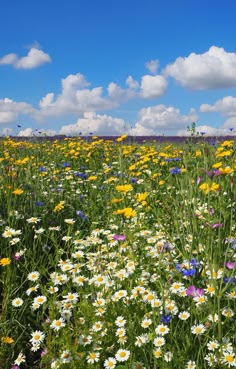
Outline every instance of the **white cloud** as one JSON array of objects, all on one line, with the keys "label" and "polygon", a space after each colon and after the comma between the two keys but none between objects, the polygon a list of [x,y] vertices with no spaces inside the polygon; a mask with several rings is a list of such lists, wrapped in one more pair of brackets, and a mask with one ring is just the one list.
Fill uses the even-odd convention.
[{"label": "white cloud", "polygon": [[131,89],[138,89],[139,87],[139,85],[138,81],[134,80],[132,76],[128,76],[126,80],[126,85]]},{"label": "white cloud", "polygon": [[17,136],[22,137],[42,136],[52,136],[56,135],[56,131],[54,130],[49,129],[45,130],[46,129],[41,129],[40,131],[36,130],[34,130],[30,127],[29,127],[25,129],[20,131],[19,132]]},{"label": "white cloud", "polygon": [[141,81],[141,90],[140,92],[142,97],[146,99],[152,99],[157,98],[161,96],[166,92],[167,86],[168,85],[167,81],[163,76],[159,75],[152,76],[150,75],[143,75]]},{"label": "white cloud", "polygon": [[33,136],[33,129],[31,128],[26,128],[26,129],[19,131],[18,136],[23,137],[29,137]]},{"label": "white cloud", "polygon": [[181,85],[192,89],[205,90],[232,87],[236,87],[236,53],[231,53],[227,52],[222,48],[213,45],[208,51],[202,54],[191,53],[188,57],[180,57],[176,59],[174,63],[167,65],[163,71],[164,75],[173,77]]},{"label": "white cloud", "polygon": [[236,115],[236,98],[231,96],[227,96],[223,98],[215,102],[216,103],[212,105],[208,104],[202,104],[200,107],[200,111],[205,113],[212,112],[219,112],[223,115],[225,116],[229,116]]},{"label": "white cloud", "polygon": [[175,131],[181,128],[185,128],[193,122],[197,121],[198,117],[194,109],[191,109],[189,115],[181,115],[180,110],[174,107],[170,106],[166,106],[161,104],[162,105],[151,106],[140,110],[138,116],[139,119],[132,131],[133,135],[150,135],[159,134],[167,131]]},{"label": "white cloud", "polygon": [[17,55],[13,53],[9,53],[11,54],[8,54],[4,56],[1,58],[0,59],[0,65],[6,65],[15,64],[13,63],[17,62]]},{"label": "white cloud", "polygon": [[43,51],[37,48],[33,47],[27,52],[29,53],[25,56],[20,58],[15,54],[14,53],[8,54],[0,58],[0,65],[11,65],[16,68],[19,69],[31,69],[39,67],[39,66],[51,61],[51,59],[49,55]]},{"label": "white cloud", "polygon": [[[201,125],[203,126],[196,126],[196,133],[198,133],[201,137],[201,135],[206,136],[219,136],[234,135],[234,133],[223,127],[219,128],[217,128],[205,125]],[[189,136],[192,134],[186,129],[182,129],[184,130],[179,130],[177,133],[178,136]]]},{"label": "white cloud", "polygon": [[15,121],[19,115],[20,114],[29,115],[33,115],[35,110],[33,109],[31,105],[24,102],[16,102],[8,98],[3,98],[5,99],[0,99],[0,123],[10,123]]},{"label": "white cloud", "polygon": [[147,68],[150,73],[155,74],[157,73],[157,70],[159,66],[159,62],[156,58],[156,60],[152,60],[148,62],[145,63],[145,67]]},{"label": "white cloud", "polygon": [[235,133],[236,129],[236,114],[235,116],[228,118],[224,123],[223,127],[226,129],[232,129]]},{"label": "white cloud", "polygon": [[8,136],[12,134],[13,130],[10,128],[4,128],[0,131],[0,135],[3,136]]},{"label": "white cloud", "polygon": [[66,125],[61,128],[59,133],[64,134],[70,136],[78,135],[82,133],[82,135],[88,135],[91,131],[96,135],[119,135],[127,132],[130,128],[129,124],[126,123],[123,119],[115,118],[111,116],[107,115],[99,115],[93,112],[88,112],[84,113],[83,118],[78,119],[75,124]]}]

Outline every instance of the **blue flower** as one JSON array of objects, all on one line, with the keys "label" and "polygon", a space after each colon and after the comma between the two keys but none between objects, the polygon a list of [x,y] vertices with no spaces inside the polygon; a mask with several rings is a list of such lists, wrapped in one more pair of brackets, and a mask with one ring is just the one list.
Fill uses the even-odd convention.
[{"label": "blue flower", "polygon": [[39,207],[44,206],[44,202],[40,201],[36,201],[38,202],[35,202],[35,205]]},{"label": "blue flower", "polygon": [[180,174],[181,173],[181,169],[177,167],[175,168],[170,169],[170,173],[173,175]]},{"label": "blue flower", "polygon": [[190,277],[195,275],[196,273],[196,269],[183,269],[182,272],[183,276],[188,276],[186,277],[190,276]]},{"label": "blue flower", "polygon": [[171,321],[172,318],[171,315],[163,315],[160,320],[161,320],[162,323],[167,324]]}]

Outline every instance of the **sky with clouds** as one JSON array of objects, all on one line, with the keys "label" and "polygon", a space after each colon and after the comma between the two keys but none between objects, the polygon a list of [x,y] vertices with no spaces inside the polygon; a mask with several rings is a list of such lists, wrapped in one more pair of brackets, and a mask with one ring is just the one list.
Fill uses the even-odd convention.
[{"label": "sky with clouds", "polygon": [[135,135],[184,135],[188,133],[187,128],[196,123],[197,131],[212,135],[236,134],[236,24],[235,20],[236,8],[236,0],[100,0],[20,1],[12,0],[5,3],[0,14],[0,134],[28,136],[37,135],[44,131],[48,135],[62,134],[70,136],[87,135],[91,132],[96,135],[119,135],[124,134]]}]

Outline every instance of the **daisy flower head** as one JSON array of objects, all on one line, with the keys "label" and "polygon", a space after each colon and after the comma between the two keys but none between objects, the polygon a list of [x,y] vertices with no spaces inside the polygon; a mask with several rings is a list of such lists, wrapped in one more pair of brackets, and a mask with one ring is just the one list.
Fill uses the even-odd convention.
[{"label": "daisy flower head", "polygon": [[57,331],[64,327],[65,327],[65,322],[63,318],[59,318],[58,320],[53,320],[53,321],[50,326],[53,330]]},{"label": "daisy flower head", "polygon": [[31,337],[32,337],[30,340],[30,341],[32,344],[35,343],[39,343],[43,342],[44,338],[45,340],[45,335],[42,331],[38,330],[34,331],[36,332],[31,333]]},{"label": "daisy flower head", "polygon": [[34,272],[29,273],[27,277],[28,280],[33,282],[38,280],[40,275],[41,274],[37,271],[32,271]]},{"label": "daisy flower head", "polygon": [[107,369],[114,369],[116,365],[117,362],[115,358],[110,357],[106,360],[105,360],[104,364],[104,368]]},{"label": "daisy flower head", "polygon": [[26,357],[25,356],[21,351],[18,356],[14,362],[14,364],[20,366],[20,364],[25,362]]},{"label": "daisy flower head", "polygon": [[170,329],[165,325],[163,324],[161,324],[157,326],[155,330],[155,333],[161,336],[163,336],[169,333]]},{"label": "daisy flower head", "polygon": [[87,357],[87,362],[92,364],[98,362],[99,360],[100,354],[97,352],[90,352]]},{"label": "daisy flower head", "polygon": [[63,363],[68,363],[72,361],[72,359],[73,359],[69,350],[64,350],[66,351],[63,351],[60,357],[62,363],[65,364]]},{"label": "daisy flower head", "polygon": [[121,327],[125,326],[126,322],[126,321],[123,316],[118,316],[115,321],[116,326]]},{"label": "daisy flower head", "polygon": [[236,360],[235,355],[232,351],[230,352],[227,351],[223,352],[223,355],[221,361],[222,359],[222,362],[228,366],[228,368],[232,367],[236,367]]},{"label": "daisy flower head", "polygon": [[163,346],[165,343],[165,338],[163,337],[157,336],[153,341],[154,346],[159,347]]},{"label": "daisy flower head", "polygon": [[119,349],[116,354],[115,357],[118,362],[123,362],[128,360],[130,355],[130,351],[128,350],[123,349]]},{"label": "daisy flower head", "polygon": [[187,311],[183,311],[178,314],[179,319],[183,320],[187,320],[190,316],[190,313]]},{"label": "daisy flower head", "polygon": [[202,324],[197,324],[191,327],[191,332],[196,335],[202,335],[206,330],[205,326]]},{"label": "daisy flower head", "polygon": [[186,369],[195,369],[196,368],[196,364],[195,361],[190,361],[192,360],[188,361],[186,365]]},{"label": "daisy flower head", "polygon": [[12,306],[14,307],[18,307],[22,306],[24,301],[22,300],[24,299],[18,298],[14,298],[16,299],[12,300]]}]

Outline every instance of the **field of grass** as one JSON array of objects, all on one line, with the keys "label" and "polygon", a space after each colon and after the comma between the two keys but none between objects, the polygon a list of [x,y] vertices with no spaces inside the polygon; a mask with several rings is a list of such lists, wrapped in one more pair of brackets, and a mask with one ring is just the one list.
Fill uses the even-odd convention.
[{"label": "field of grass", "polygon": [[0,140],[0,369],[46,369],[50,368],[71,369],[114,369],[179,369],[230,368],[236,366],[236,260],[236,238],[235,139],[222,142],[190,141],[184,144],[149,142],[141,144],[126,141],[122,136],[115,141],[105,140],[94,137],[87,141],[80,138],[34,142],[19,141],[9,138]]}]

